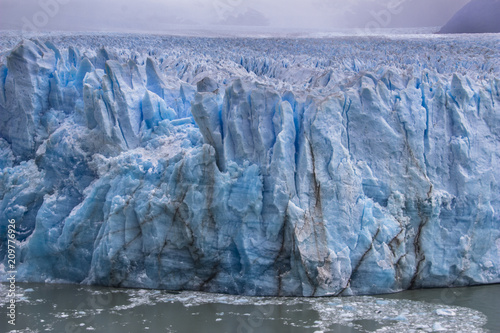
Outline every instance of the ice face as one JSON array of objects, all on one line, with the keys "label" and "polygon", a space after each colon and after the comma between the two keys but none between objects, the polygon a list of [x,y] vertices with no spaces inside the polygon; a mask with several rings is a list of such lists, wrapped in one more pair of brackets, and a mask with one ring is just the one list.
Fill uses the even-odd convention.
[{"label": "ice face", "polygon": [[[59,281],[117,286],[207,291],[251,295],[294,295],[301,296],[375,294],[424,287],[455,286],[500,282],[499,160],[500,107],[497,42],[493,37],[424,38],[301,40],[170,38],[157,37],[78,36],[68,35],[26,40],[0,54],[1,214],[17,223],[19,281]],[[0,232],[5,241],[7,226],[4,218]],[[6,242],[2,242],[0,257],[7,256]],[[6,266],[2,266],[2,279],[6,278]]]}]

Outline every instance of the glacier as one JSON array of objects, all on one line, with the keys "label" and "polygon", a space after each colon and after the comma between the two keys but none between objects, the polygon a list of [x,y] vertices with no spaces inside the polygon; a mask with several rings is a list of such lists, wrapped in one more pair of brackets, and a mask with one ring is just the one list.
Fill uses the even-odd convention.
[{"label": "glacier", "polygon": [[418,288],[462,286],[500,282],[500,75],[499,41],[497,35],[340,37],[319,39],[269,38],[214,38],[100,34],[42,34],[30,39],[4,33],[0,38],[0,240],[0,281],[7,278],[7,220],[17,221],[17,281],[78,283],[110,286],[203,291],[247,295],[309,296],[378,294]]}]

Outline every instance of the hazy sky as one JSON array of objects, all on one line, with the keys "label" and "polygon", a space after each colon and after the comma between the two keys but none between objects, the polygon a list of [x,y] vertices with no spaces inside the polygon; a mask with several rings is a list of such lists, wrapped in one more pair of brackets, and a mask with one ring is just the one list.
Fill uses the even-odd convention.
[{"label": "hazy sky", "polygon": [[305,28],[324,29],[347,28],[378,28],[440,26],[446,23],[452,15],[470,0],[310,0],[185,0],[181,1],[167,0],[144,0],[140,1],[118,0],[0,0],[0,29],[50,30],[127,31],[139,30],[160,31],[170,25],[183,25],[194,28],[209,25],[246,25],[267,26],[271,28]]}]

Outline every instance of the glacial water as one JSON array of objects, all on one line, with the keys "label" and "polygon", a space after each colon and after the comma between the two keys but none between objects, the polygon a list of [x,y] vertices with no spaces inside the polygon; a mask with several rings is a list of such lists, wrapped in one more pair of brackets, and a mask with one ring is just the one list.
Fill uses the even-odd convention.
[{"label": "glacial water", "polygon": [[16,326],[7,323],[7,284],[0,284],[0,301],[3,313],[0,322],[0,332],[135,332],[260,332],[410,332],[500,332],[500,321],[497,314],[500,303],[500,285],[447,289],[417,290],[388,295],[333,298],[329,297],[313,298],[250,297],[194,292],[174,292],[138,289],[119,289],[74,285],[52,284],[17,284]]}]

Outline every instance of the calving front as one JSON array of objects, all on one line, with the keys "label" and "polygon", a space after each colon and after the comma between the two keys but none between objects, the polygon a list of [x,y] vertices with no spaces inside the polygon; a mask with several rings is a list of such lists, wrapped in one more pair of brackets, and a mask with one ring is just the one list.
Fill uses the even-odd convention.
[{"label": "calving front", "polygon": [[[107,48],[94,48],[92,35],[77,38],[84,45],[74,45],[71,35],[23,42],[2,54],[0,99],[1,215],[16,220],[18,245],[18,281],[59,281],[116,286],[208,291],[250,295],[298,295],[303,296],[373,294],[423,287],[454,286],[500,282],[500,197],[499,186],[500,104],[496,41],[485,36],[477,42],[467,37],[423,39],[382,39],[375,43],[360,37],[314,40],[244,40],[164,38],[136,39],[136,49],[120,48],[120,37],[106,37]],[[453,53],[453,44],[471,48],[470,54]],[[2,242],[0,257],[7,256],[6,242]],[[5,220],[0,234],[7,235]]]}]

